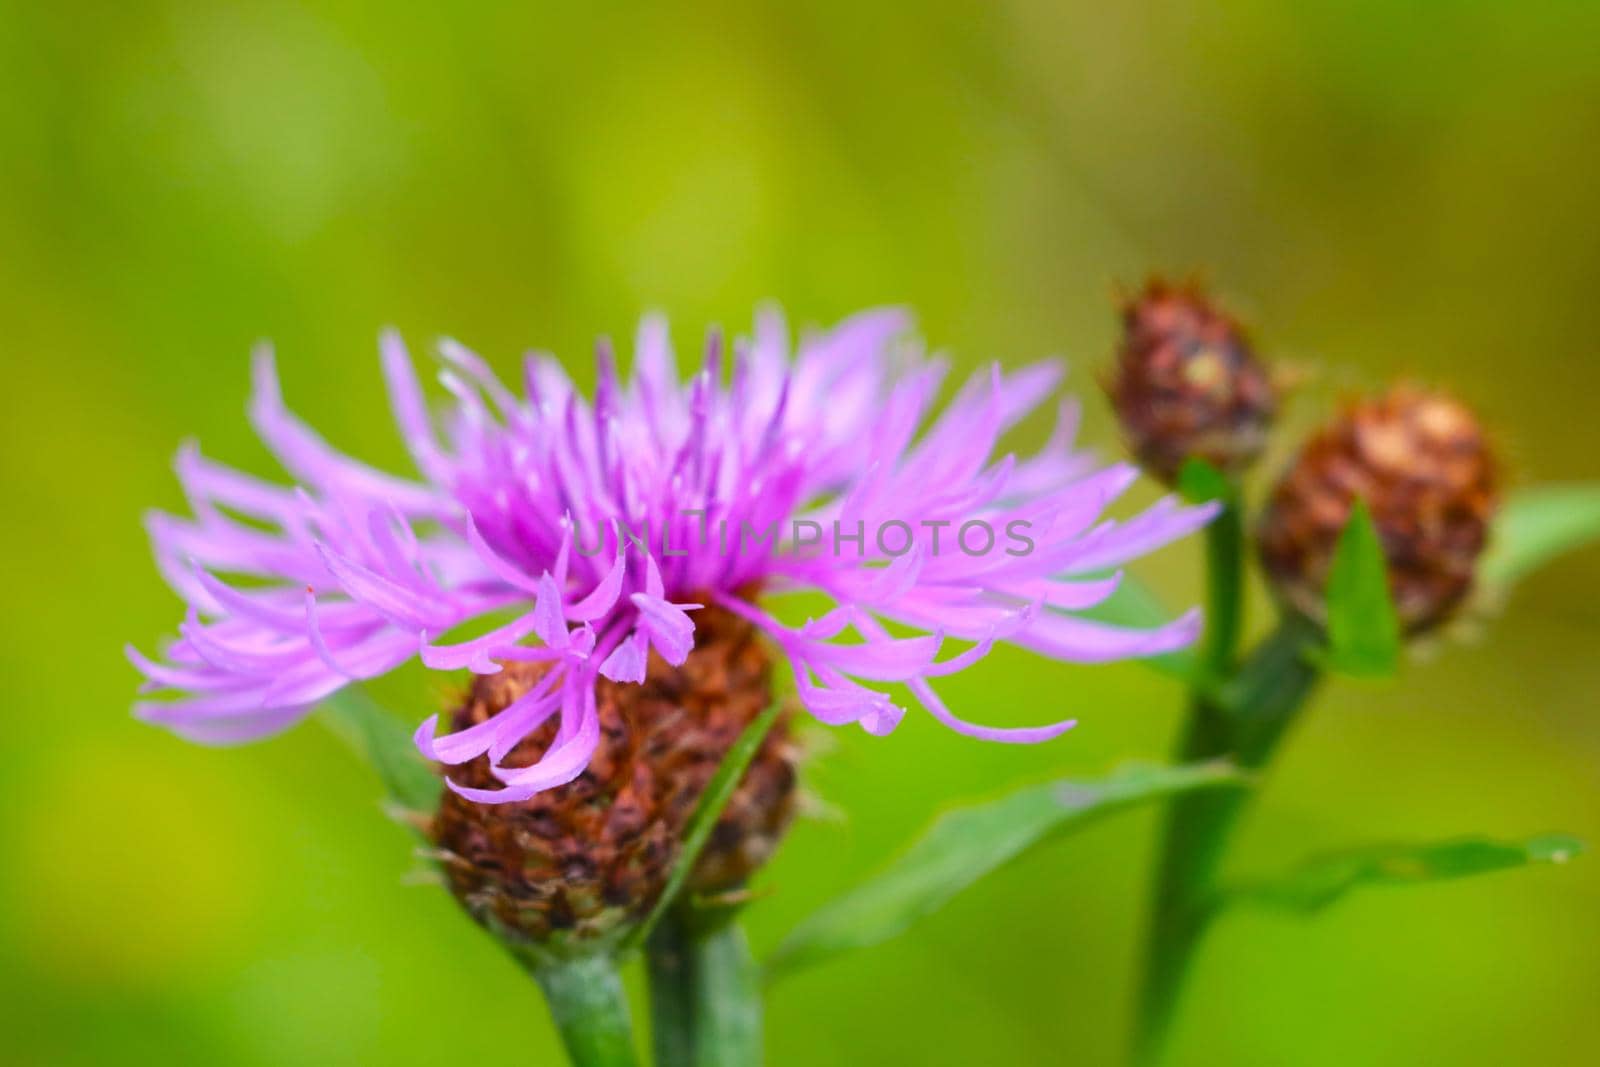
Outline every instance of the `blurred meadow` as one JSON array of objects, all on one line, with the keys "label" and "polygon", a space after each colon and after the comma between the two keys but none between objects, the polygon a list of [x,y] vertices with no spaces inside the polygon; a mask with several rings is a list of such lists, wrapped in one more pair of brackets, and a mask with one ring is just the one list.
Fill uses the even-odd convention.
[{"label": "blurred meadow", "polygon": [[[261,474],[274,469],[243,420],[250,344],[274,340],[290,405],[358,456],[400,467],[375,355],[378,328],[398,325],[418,351],[448,332],[511,374],[525,348],[553,349],[585,376],[597,333],[629,341],[641,310],[668,310],[683,353],[712,322],[743,331],[758,301],[779,299],[795,324],[826,323],[869,303],[903,302],[960,368],[1063,354],[1087,400],[1089,437],[1118,450],[1095,384],[1114,340],[1113,289],[1155,270],[1202,271],[1254,329],[1261,352],[1306,372],[1283,429],[1285,447],[1347,393],[1403,376],[1453,386],[1488,417],[1515,483],[1596,477],[1600,214],[1600,5],[1570,2],[1040,3],[592,5],[187,3],[0,3],[0,462],[5,726],[0,743],[0,998],[8,1064],[559,1063],[543,1006],[521,972],[436,889],[406,885],[410,840],[378,812],[376,778],[315,722],[253,747],[206,751],[131,720],[126,640],[150,650],[180,619],[144,544],[141,510],[184,506],[169,464],[182,439]],[[1176,1038],[1179,1065],[1600,1063],[1600,857],[1581,861],[1418,890],[1361,893],[1314,921],[1239,915],[1207,943]],[[1475,624],[1415,656],[1399,682],[1330,685],[1281,760],[1241,844],[1241,871],[1370,840],[1569,830],[1600,844],[1600,552],[1560,560]],[[792,979],[770,1003],[773,1064],[1113,1063],[1123,1049],[1154,818],[1135,812],[1058,843],[983,884],[901,940]],[[1030,780],[1164,755],[1179,712],[1176,689],[1136,664],[1083,669],[1005,651],[942,687],[949,704],[990,722],[1082,721],[1044,748],[986,747],[913,715],[891,739],[819,730],[807,781],[820,815],[799,825],[761,884],[771,895],[749,914],[758,947],[874,867],[943,804]],[[1181,544],[1140,569],[1174,607],[1196,598],[1199,545]],[[417,671],[382,693],[418,720],[444,693]]]}]

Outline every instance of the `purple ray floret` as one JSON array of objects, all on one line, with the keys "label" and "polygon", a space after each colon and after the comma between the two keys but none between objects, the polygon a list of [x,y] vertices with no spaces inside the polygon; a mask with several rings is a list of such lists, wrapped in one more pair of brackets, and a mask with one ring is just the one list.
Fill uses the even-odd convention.
[{"label": "purple ray floret", "polygon": [[[284,406],[270,350],[255,353],[249,420],[297,484],[290,489],[237,472],[184,447],[176,465],[194,517],[151,514],[148,525],[159,569],[188,605],[185,618],[160,660],[128,651],[157,699],[138,702],[135,714],[199,742],[223,744],[259,738],[290,726],[336,690],[419,657],[428,669],[494,673],[513,660],[549,663],[537,686],[488,721],[441,737],[435,715],[418,726],[415,743],[428,758],[455,766],[487,754],[502,789],[457,791],[479,802],[520,800],[581,775],[597,743],[596,679],[641,683],[651,656],[679,666],[695,647],[695,611],[714,605],[750,620],[770,637],[791,664],[800,701],[820,720],[888,734],[905,714],[877,685],[902,683],[937,720],[972,737],[1014,742],[1046,741],[1073,724],[991,729],[961,720],[940,701],[929,680],[969,667],[1002,640],[1059,660],[1094,662],[1159,654],[1192,642],[1200,624],[1194,611],[1155,630],[1122,629],[1081,616],[1115,591],[1120,566],[1205,524],[1212,512],[1163,500],[1123,523],[1101,514],[1136,478],[1127,464],[1104,466],[1073,446],[1077,407],[1062,400],[1056,432],[1036,455],[994,457],[1001,435],[1057,391],[1060,367],[1042,363],[1007,375],[997,365],[972,377],[934,419],[930,417],[946,368],[909,345],[901,311],[863,313],[790,349],[789,331],[775,310],[758,315],[753,338],[733,346],[728,368],[715,335],[694,375],[681,381],[661,318],[643,321],[626,382],[602,345],[593,402],[581,396],[558,361],[538,354],[525,360],[523,397],[504,386],[479,357],[452,341],[439,345],[439,381],[452,403],[431,406],[399,337],[385,333],[380,354],[395,417],[420,477],[391,476],[337,452]],[[835,606],[798,628],[780,622],[757,601],[790,590],[821,594]],[[556,738],[532,767],[502,764],[521,739],[553,718]]]}]

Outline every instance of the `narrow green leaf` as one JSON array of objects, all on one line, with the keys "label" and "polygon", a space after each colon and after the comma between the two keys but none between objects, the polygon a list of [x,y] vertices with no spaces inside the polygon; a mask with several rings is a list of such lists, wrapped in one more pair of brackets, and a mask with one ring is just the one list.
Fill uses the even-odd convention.
[{"label": "narrow green leaf", "polygon": [[888,940],[944,905],[959,892],[1042,842],[1104,814],[1135,804],[1198,788],[1242,785],[1243,778],[1225,763],[1208,763],[1175,767],[1128,766],[1101,781],[1058,781],[1023,788],[988,803],[951,810],[938,817],[903,855],[882,872],[807,918],[784,940],[766,964],[769,980],[849,951]]},{"label": "narrow green leaf", "polygon": [[1177,487],[1184,499],[1192,504],[1202,504],[1217,500],[1228,500],[1236,495],[1235,483],[1211,464],[1197,457],[1190,457],[1183,464],[1179,471]]},{"label": "narrow green leaf", "polygon": [[687,824],[681,850],[662,894],[643,923],[632,931],[623,942],[625,948],[641,945],[677,898],[711,835],[722,812],[781,711],[783,702],[775,699],[760,715],[747,726],[727,752],[699,800]]},{"label": "narrow green leaf", "polygon": [[1388,588],[1387,571],[1382,544],[1365,502],[1357,499],[1339,539],[1330,569],[1326,596],[1330,667],[1343,673],[1360,676],[1386,676],[1394,673],[1399,663],[1400,643],[1399,623]]},{"label": "narrow green leaf", "polygon": [[410,732],[399,718],[375,702],[357,686],[348,686],[325,701],[323,722],[375,768],[392,802],[407,811],[432,812],[438,805],[441,781],[415,747]]},{"label": "narrow green leaf", "polygon": [[1517,842],[1505,842],[1484,838],[1467,838],[1431,844],[1376,846],[1310,860],[1281,879],[1244,884],[1221,894],[1219,906],[1245,905],[1312,914],[1329,906],[1354,889],[1370,886],[1408,885],[1453,879],[1541,863],[1563,863],[1585,851],[1581,841],[1568,835],[1552,834]]},{"label": "narrow green leaf", "polygon": [[1516,492],[1503,504],[1494,522],[1490,547],[1480,566],[1480,579],[1485,586],[1509,586],[1560,554],[1600,541],[1600,484],[1583,484],[1540,486]]},{"label": "narrow green leaf", "polygon": [[[1125,574],[1116,591],[1106,600],[1090,609],[1075,614],[1081,617],[1114,625],[1140,629],[1149,629],[1171,622],[1176,614],[1167,610],[1147,587],[1132,576]],[[1169,653],[1145,658],[1141,662],[1167,676],[1187,682],[1195,675],[1196,657],[1192,646]]]}]

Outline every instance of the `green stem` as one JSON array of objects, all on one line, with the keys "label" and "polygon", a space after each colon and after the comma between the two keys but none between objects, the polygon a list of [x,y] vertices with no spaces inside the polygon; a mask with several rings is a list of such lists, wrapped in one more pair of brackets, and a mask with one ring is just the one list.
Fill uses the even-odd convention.
[{"label": "green stem", "polygon": [[698,983],[702,1040],[700,1067],[758,1067],[763,1061],[761,978],[742,927],[736,923],[731,921],[699,941]]},{"label": "green stem", "polygon": [[633,1044],[627,1003],[614,960],[604,954],[562,961],[529,965],[534,977],[542,989],[570,1060],[574,1067],[636,1067],[637,1059]]},{"label": "green stem", "polygon": [[1234,758],[1242,768],[1255,771],[1268,763],[1298,712],[1321,677],[1321,669],[1312,654],[1325,642],[1319,625],[1292,611],[1281,618],[1276,629],[1252,654],[1249,662],[1219,694],[1219,699],[1234,719]]},{"label": "green stem", "polygon": [[[1226,826],[1231,822],[1238,799],[1220,793],[1173,799],[1167,807],[1150,908],[1143,975],[1134,1040],[1134,1062],[1147,1067],[1159,1063],[1186,974],[1206,924],[1205,894],[1220,857]],[[1225,724],[1219,711],[1206,701],[1195,700],[1177,754],[1183,763],[1223,755],[1228,752]]]},{"label": "green stem", "polygon": [[743,930],[736,922],[728,921],[708,930],[694,930],[679,910],[669,914],[652,933],[647,946],[651,993],[653,1045],[657,1067],[757,1067],[762,1061],[762,1010],[759,973],[752,959]]},{"label": "green stem", "polygon": [[687,933],[669,913],[652,932],[646,945],[651,1017],[651,1039],[656,1067],[690,1067],[694,1062],[695,1041],[694,980],[693,952]]},{"label": "green stem", "polygon": [[[1237,819],[1250,795],[1243,790],[1201,791],[1178,798],[1169,805],[1154,888],[1134,1051],[1135,1062],[1149,1067],[1160,1061],[1187,973],[1209,923],[1215,879]],[[1297,712],[1312,691],[1320,673],[1305,654],[1320,635],[1314,624],[1297,615],[1288,615],[1225,685],[1195,693],[1177,756],[1184,761],[1229,756],[1244,769],[1259,769],[1267,763]]]},{"label": "green stem", "polygon": [[1245,539],[1238,491],[1235,487],[1221,500],[1222,508],[1206,529],[1205,538],[1208,577],[1206,629],[1201,650],[1200,681],[1202,685],[1213,683],[1231,675],[1241,627]]},{"label": "green stem", "polygon": [[[1204,908],[1191,896],[1207,883],[1217,861],[1222,838],[1208,831],[1228,818],[1226,811],[1238,798],[1219,795],[1211,797],[1196,795],[1191,802],[1175,801],[1167,806],[1161,853],[1153,887],[1144,981],[1139,1010],[1136,1057],[1142,1064],[1156,1061],[1194,948],[1202,932]],[[1206,528],[1207,586],[1207,621],[1191,691],[1187,720],[1175,754],[1181,764],[1231,755],[1231,723],[1211,695],[1232,675],[1240,627],[1244,546],[1243,524],[1237,488],[1220,498],[1223,508]]]}]

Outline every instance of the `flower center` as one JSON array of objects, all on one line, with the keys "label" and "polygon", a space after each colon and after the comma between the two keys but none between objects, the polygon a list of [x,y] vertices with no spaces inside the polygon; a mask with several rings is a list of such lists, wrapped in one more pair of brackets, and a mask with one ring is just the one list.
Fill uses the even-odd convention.
[{"label": "flower center", "polygon": [[[771,701],[771,657],[753,625],[718,608],[696,612],[696,646],[682,666],[674,668],[652,655],[642,686],[599,679],[596,691],[602,737],[587,770],[574,780],[520,802],[479,805],[447,791],[433,826],[434,839],[447,855],[446,872],[453,890],[474,917],[546,942],[556,935],[587,940],[643,915],[655,903],[678,857],[683,833],[700,796],[736,737]],[[691,890],[710,893],[737,887],[770,855],[792,816],[796,775],[786,715],[770,733],[722,816],[691,877]],[[485,721],[529,690],[549,667],[545,664],[509,663],[498,674],[477,676],[453,717],[456,730]],[[528,736],[502,761],[505,767],[535,763],[556,738],[553,721]],[[462,786],[497,787],[486,756],[450,770]]]}]

